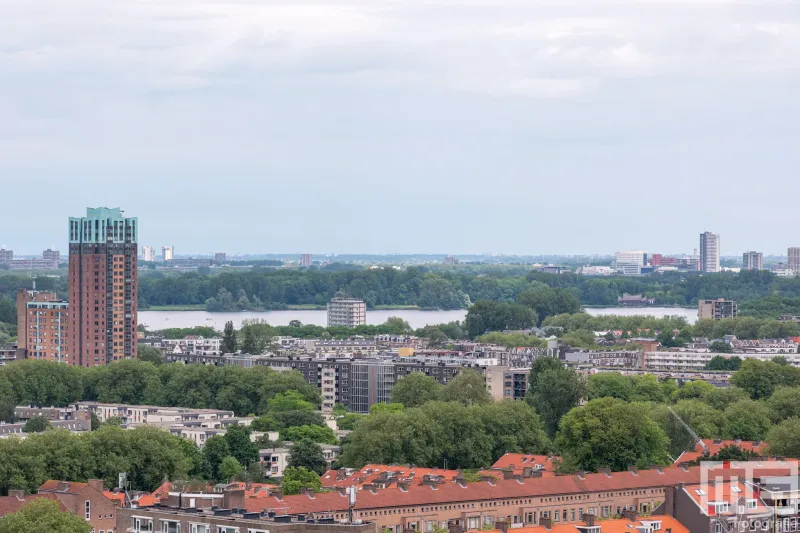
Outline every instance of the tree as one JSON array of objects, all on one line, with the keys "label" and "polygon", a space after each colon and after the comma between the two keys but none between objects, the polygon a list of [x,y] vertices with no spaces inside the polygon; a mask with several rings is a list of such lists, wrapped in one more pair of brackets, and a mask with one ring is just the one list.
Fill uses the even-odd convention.
[{"label": "tree", "polygon": [[236,353],[237,347],[237,342],[235,329],[232,321],[228,321],[225,325],[221,345],[221,349],[223,353],[227,354],[231,354]]},{"label": "tree", "polygon": [[320,477],[317,473],[302,466],[300,467],[289,467],[284,470],[284,475],[281,486],[282,495],[293,495],[300,494],[301,490],[306,489],[311,489],[319,493],[322,489]]},{"label": "tree", "polygon": [[587,390],[589,399],[605,397],[611,397],[629,401],[633,393],[633,383],[629,376],[625,376],[615,372],[605,372],[592,375],[589,377]]},{"label": "tree", "polygon": [[723,435],[725,439],[758,440],[763,440],[771,425],[771,411],[765,402],[746,399],[730,405],[725,411],[725,424],[723,428]]},{"label": "tree", "polygon": [[51,423],[47,418],[39,416],[33,416],[26,422],[23,428],[23,432],[28,433],[39,433],[43,432],[52,427]]},{"label": "tree", "polygon": [[156,365],[160,365],[164,363],[164,357],[162,351],[159,349],[151,346],[145,345],[141,345],[137,347],[137,356],[140,361],[152,363]]},{"label": "tree", "polygon": [[442,391],[441,396],[444,401],[452,401],[461,403],[467,406],[471,405],[488,403],[492,401],[490,394],[487,390],[484,377],[477,372],[471,369],[466,369],[462,371],[445,386]]},{"label": "tree", "polygon": [[226,456],[221,462],[219,468],[219,478],[221,482],[228,482],[238,477],[244,472],[244,468],[236,458],[232,456]]},{"label": "tree", "polygon": [[447,343],[449,339],[447,335],[439,328],[434,327],[429,329],[426,333],[424,337],[428,342],[428,345],[432,347],[438,347],[442,346]]},{"label": "tree", "polygon": [[398,379],[391,392],[391,399],[392,403],[398,403],[403,405],[408,408],[416,407],[437,399],[441,393],[442,386],[437,382],[435,378],[428,376],[421,372],[414,372]]},{"label": "tree", "polygon": [[800,457],[800,418],[795,417],[784,420],[778,425],[771,428],[766,439],[770,454],[783,457]]},{"label": "tree", "polygon": [[[714,408],[698,399],[680,400],[673,407],[674,412],[702,438],[715,438],[721,436],[721,428],[725,421],[723,412]],[[669,452],[672,456],[676,457],[686,450],[693,450],[695,446],[695,441],[693,437],[668,409],[666,405],[660,404],[653,407],[652,417],[664,431],[669,440]]]},{"label": "tree", "polygon": [[581,305],[579,300],[572,291],[566,289],[552,288],[540,283],[533,287],[522,292],[517,296],[516,303],[532,308],[538,318],[538,323],[542,323],[547,317],[563,314],[567,314],[578,313],[581,309]]},{"label": "tree", "polygon": [[338,444],[338,439],[333,430],[326,426],[314,426],[298,426],[284,429],[280,433],[280,439],[287,441],[296,442],[308,439],[316,443],[325,444]]},{"label": "tree", "polygon": [[[712,358],[705,366],[706,370],[727,371],[736,371],[740,369],[742,360],[737,356],[726,357],[717,355]],[[726,343],[720,343],[726,346],[731,347]]]},{"label": "tree", "polygon": [[562,417],[578,404],[586,395],[586,385],[582,378],[572,370],[567,368],[559,361],[550,357],[541,357],[534,361],[529,377],[529,389],[526,400],[529,405],[533,406],[542,418],[547,432],[551,437],[555,435]]},{"label": "tree", "polygon": [[305,399],[303,395],[295,391],[288,391],[288,392],[277,394],[271,399],[267,401],[267,411],[272,414],[276,413],[292,411],[316,411],[316,406]]},{"label": "tree", "polygon": [[675,392],[673,396],[676,401],[686,399],[702,398],[716,389],[716,387],[705,381],[699,380],[685,383]]},{"label": "tree", "polygon": [[735,445],[725,445],[714,455],[709,454],[708,450],[705,450],[701,456],[689,463],[692,466],[699,466],[706,461],[748,461],[758,455],[750,450],[744,450]]},{"label": "tree", "polygon": [[410,333],[412,330],[408,322],[399,317],[393,316],[387,319],[383,325],[385,330],[388,334],[397,335],[404,335]]},{"label": "tree", "polygon": [[236,424],[228,427],[224,436],[229,448],[230,455],[236,458],[239,463],[247,468],[251,463],[258,461],[258,450],[250,438],[251,432],[250,428],[245,426]]},{"label": "tree", "polygon": [[290,467],[304,467],[311,471],[321,475],[327,471],[328,465],[321,448],[318,444],[308,439],[298,442],[291,448],[289,464]]},{"label": "tree", "polygon": [[777,423],[790,418],[796,417],[800,417],[800,387],[779,387],[766,402],[772,413],[772,420]]},{"label": "tree", "polygon": [[724,411],[730,405],[740,400],[749,398],[747,392],[740,388],[733,386],[721,388],[716,387],[704,393],[700,400],[706,403],[718,411]]},{"label": "tree", "polygon": [[375,403],[370,408],[370,413],[374,414],[386,412],[398,412],[404,410],[405,406],[401,403]]},{"label": "tree", "polygon": [[499,331],[525,329],[537,325],[538,319],[532,308],[522,305],[482,300],[477,302],[470,307],[466,316],[465,322],[470,338],[475,338],[489,331]]},{"label": "tree", "polygon": [[39,533],[43,532],[54,533],[89,533],[92,529],[90,524],[85,520],[67,511],[62,511],[61,504],[57,501],[42,497],[34,499],[24,505],[19,511],[6,515],[0,522],[0,533]]},{"label": "tree", "polygon": [[204,466],[212,480],[218,481],[222,479],[220,471],[220,466],[224,458],[230,456],[230,449],[227,441],[224,436],[217,435],[207,440],[202,450]]},{"label": "tree", "polygon": [[721,341],[715,341],[710,344],[709,348],[710,352],[715,353],[724,353],[728,354],[733,353],[733,347],[729,343]]},{"label": "tree", "polygon": [[667,451],[668,440],[664,432],[651,417],[647,405],[640,403],[629,403],[613,398],[602,398],[589,401],[585,406],[573,409],[563,418],[557,440],[557,446],[562,452],[564,471],[584,470],[595,471],[602,467],[608,467],[615,471],[623,471],[629,466],[647,467],[652,464],[669,464],[669,459]]},{"label": "tree", "polygon": [[731,377],[731,384],[744,389],[752,399],[762,399],[771,396],[775,389],[780,386],[800,386],[800,369],[790,366],[779,365],[773,361],[761,361],[754,359],[743,360],[740,370]]},{"label": "tree", "polygon": [[313,411],[303,410],[295,410],[275,413],[274,418],[278,426],[278,429],[285,428],[310,425],[325,426],[325,421],[319,413]]}]

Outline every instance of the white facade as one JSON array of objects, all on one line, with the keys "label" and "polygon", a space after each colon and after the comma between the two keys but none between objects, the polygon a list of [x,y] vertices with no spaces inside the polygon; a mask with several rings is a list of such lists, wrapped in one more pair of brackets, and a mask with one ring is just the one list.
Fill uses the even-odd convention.
[{"label": "white facade", "polygon": [[763,254],[755,251],[751,251],[743,253],[743,257],[742,270],[763,270]]},{"label": "white facade", "polygon": [[352,328],[357,326],[366,324],[366,305],[364,301],[356,298],[342,298],[338,297],[333,299],[328,303],[327,314],[327,321],[328,327],[345,327]]},{"label": "white facade", "polygon": [[614,269],[608,266],[584,266],[579,269],[579,273],[588,276],[609,276],[615,273]]},{"label": "white facade", "polygon": [[182,339],[165,339],[161,341],[162,350],[166,353],[177,354],[200,355],[217,355],[221,354],[221,347],[222,339],[217,337],[209,338],[200,337],[189,337]]},{"label": "white facade", "polygon": [[143,246],[143,251],[142,258],[143,256],[143,261],[148,262],[155,262],[155,249],[151,246]]},{"label": "white facade", "polygon": [[615,263],[620,264],[636,264],[640,266],[646,266],[646,261],[647,253],[644,251],[622,251],[620,252],[616,252],[615,257]]},{"label": "white facade", "polygon": [[163,260],[166,261],[172,261],[174,258],[174,246],[166,246],[162,247],[162,252]]},{"label": "white facade", "polygon": [[649,369],[678,371],[687,370],[703,370],[708,362],[715,356],[721,356],[727,358],[735,356],[745,359],[755,359],[763,361],[768,361],[775,357],[780,355],[786,358],[792,366],[800,367],[800,354],[754,353],[736,353],[732,354],[686,351],[661,351],[644,353],[644,368]]},{"label": "white facade", "polygon": [[800,273],[800,247],[789,247],[788,250],[788,269],[794,273]]},{"label": "white facade", "polygon": [[716,273],[720,272],[720,235],[709,232],[705,232],[700,235],[700,268],[702,272],[709,273]]}]

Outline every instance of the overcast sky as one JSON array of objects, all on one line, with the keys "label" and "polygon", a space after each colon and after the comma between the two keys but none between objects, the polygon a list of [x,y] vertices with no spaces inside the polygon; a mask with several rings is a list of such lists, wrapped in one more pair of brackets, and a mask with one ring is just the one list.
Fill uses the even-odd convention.
[{"label": "overcast sky", "polygon": [[139,219],[141,244],[175,244],[177,253],[250,252],[612,253],[620,249],[689,253],[703,230],[719,232],[724,256],[748,249],[778,253],[800,242],[800,3],[796,0],[613,1],[581,0],[213,0],[0,0],[0,177],[3,202],[0,243],[21,253],[34,253],[51,245],[66,246],[67,217],[81,215],[87,206],[118,206]]}]

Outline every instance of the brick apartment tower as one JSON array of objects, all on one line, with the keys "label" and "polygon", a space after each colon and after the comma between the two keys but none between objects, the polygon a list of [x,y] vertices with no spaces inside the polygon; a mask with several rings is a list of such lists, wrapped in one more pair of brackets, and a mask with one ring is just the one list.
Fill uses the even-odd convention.
[{"label": "brick apartment tower", "polygon": [[34,359],[43,359],[72,364],[72,360],[69,355],[68,330],[69,319],[67,302],[59,301],[55,293],[24,289],[19,289],[17,299],[18,327],[18,350],[22,352],[22,357]]},{"label": "brick apartment tower", "polygon": [[70,353],[73,364],[87,367],[100,365],[137,356],[137,281],[138,219],[124,217],[121,209],[88,208],[86,218],[69,218],[69,261]]}]

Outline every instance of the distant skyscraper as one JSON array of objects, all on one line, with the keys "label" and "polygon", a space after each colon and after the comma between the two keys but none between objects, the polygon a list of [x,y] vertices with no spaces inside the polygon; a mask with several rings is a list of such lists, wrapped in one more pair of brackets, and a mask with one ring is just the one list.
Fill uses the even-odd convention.
[{"label": "distant skyscraper", "polygon": [[301,254],[300,261],[300,266],[308,268],[308,267],[312,266],[313,262],[312,254]]},{"label": "distant skyscraper", "polygon": [[705,232],[700,235],[700,271],[707,273],[716,273],[720,272],[720,235],[709,232]]},{"label": "distant skyscraper", "polygon": [[162,255],[163,261],[172,261],[174,258],[174,246],[165,246],[163,247],[162,248]]},{"label": "distant skyscraper", "polygon": [[142,251],[143,253],[142,257],[144,262],[155,262],[155,249],[151,246],[143,246]]},{"label": "distant skyscraper", "polygon": [[226,253],[215,253],[215,263],[218,265],[222,265],[226,263]]},{"label": "distant skyscraper", "polygon": [[755,251],[751,251],[743,253],[743,257],[742,270],[763,270],[763,254]]},{"label": "distant skyscraper", "polygon": [[788,269],[794,273],[800,272],[800,247],[789,247],[788,250]]},{"label": "distant skyscraper", "polygon": [[14,254],[12,250],[8,250],[4,248],[0,248],[0,265],[10,265],[13,260],[13,256]]},{"label": "distant skyscraper", "polygon": [[104,365],[112,361],[137,357],[137,292],[138,286],[137,251],[138,219],[124,217],[120,209],[88,208],[86,217],[69,219],[69,304],[70,308],[69,351],[73,364],[84,366]]}]

